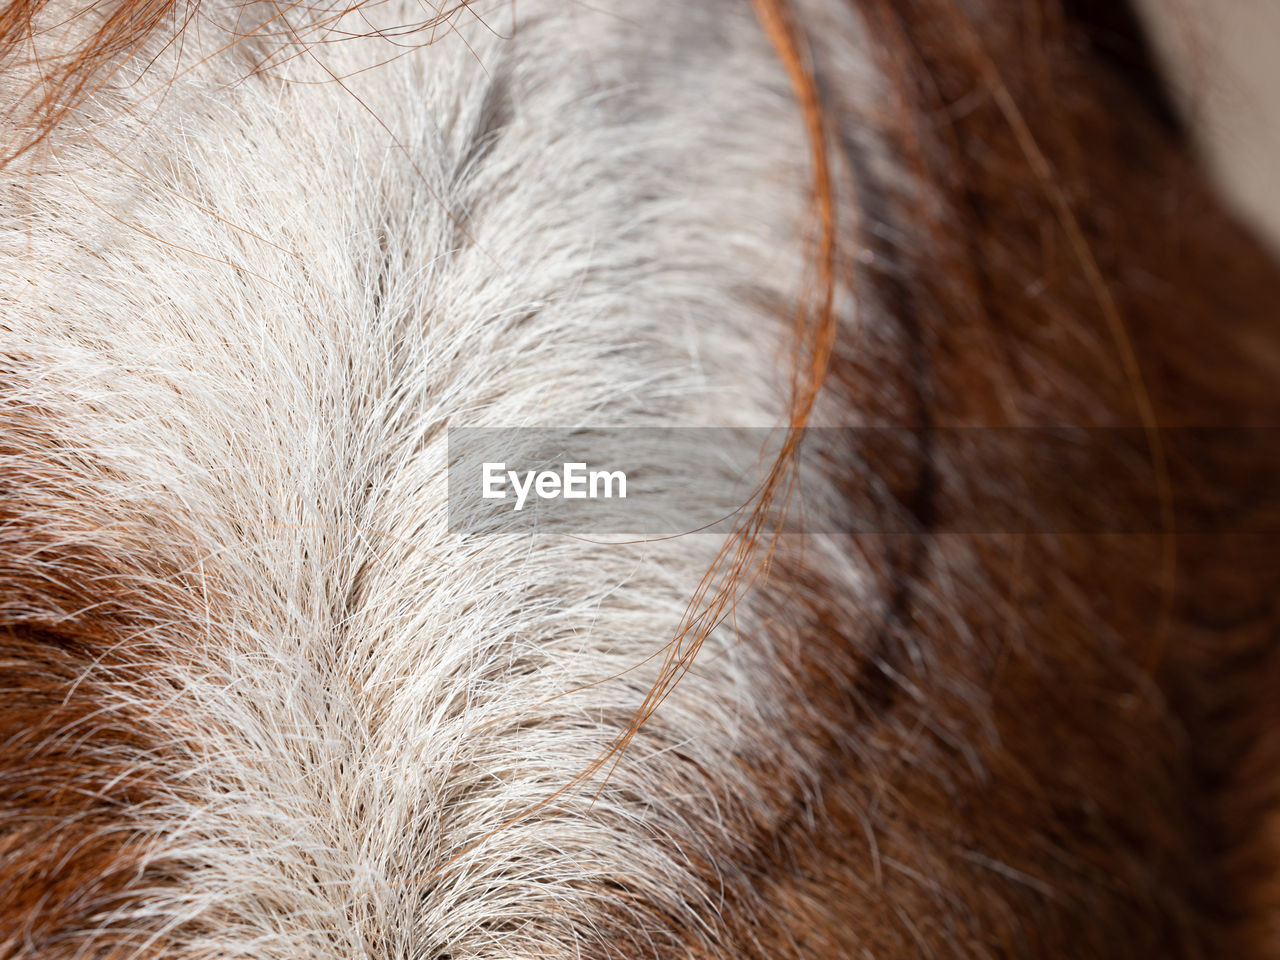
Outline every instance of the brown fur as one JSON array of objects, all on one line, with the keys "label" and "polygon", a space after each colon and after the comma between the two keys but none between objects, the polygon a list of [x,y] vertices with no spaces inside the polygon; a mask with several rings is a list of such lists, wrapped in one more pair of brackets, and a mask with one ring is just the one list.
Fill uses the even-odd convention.
[{"label": "brown fur", "polygon": [[[751,936],[756,956],[1272,957],[1280,954],[1274,923],[1277,859],[1274,711],[1264,705],[1274,669],[1279,567],[1272,535],[927,535],[849,538],[880,579],[874,604],[849,603],[800,558],[782,569],[770,588],[776,621],[796,625],[794,673],[830,725],[820,733],[823,809],[810,809],[796,791],[781,834],[761,838],[759,876],[776,914]],[[1226,215],[1194,165],[1176,127],[1090,45],[1085,26],[1048,4],[858,2],[896,91],[885,116],[857,115],[840,89],[838,53],[825,51],[823,23],[810,24],[825,109],[845,147],[846,194],[837,209],[856,205],[863,227],[845,240],[845,279],[893,320],[839,348],[830,379],[853,423],[901,425],[1277,426],[1280,361],[1273,325],[1280,312],[1280,276],[1257,242]],[[866,123],[891,137],[893,177],[867,167],[856,137]],[[939,482],[958,467],[937,460],[915,480],[915,513],[927,517]],[[1222,475],[1244,490],[1252,467],[1247,456]],[[976,486],[998,490],[1012,478],[994,473],[969,478]],[[851,463],[851,497],[866,480]]]},{"label": "brown fur", "polygon": [[93,488],[94,463],[75,450],[75,430],[51,411],[28,408],[10,393],[0,415],[0,754],[0,956],[54,958],[90,955],[103,958],[167,955],[162,931],[146,920],[106,926],[103,918],[162,894],[165,886],[179,882],[184,866],[153,856],[144,811],[179,789],[165,773],[170,758],[183,751],[181,711],[171,704],[179,692],[165,682],[166,665],[192,656],[182,637],[199,635],[184,619],[197,605],[181,572],[151,551],[145,534],[147,518],[125,518]]}]

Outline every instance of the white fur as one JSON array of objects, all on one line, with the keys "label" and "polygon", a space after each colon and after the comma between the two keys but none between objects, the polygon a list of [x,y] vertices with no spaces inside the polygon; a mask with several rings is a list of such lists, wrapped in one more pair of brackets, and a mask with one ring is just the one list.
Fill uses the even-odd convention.
[{"label": "white fur", "polygon": [[[192,662],[155,665],[174,685],[173,710],[205,747],[170,772],[189,791],[144,814],[156,834],[155,859],[174,863],[183,880],[139,900],[193,956],[281,958],[537,958],[653,954],[674,938],[717,954],[718,890],[696,879],[687,859],[707,857],[731,870],[739,824],[771,816],[753,772],[762,758],[799,764],[778,719],[784,683],[770,672],[769,643],[747,606],[715,638],[610,776],[509,823],[575,779],[628,723],[657,674],[657,660],[721,542],[711,535],[638,545],[602,545],[555,537],[460,538],[446,533],[446,430],[450,425],[778,424],[786,406],[791,308],[805,281],[809,151],[789,82],[747,4],[519,2],[518,9],[460,11],[432,45],[410,51],[387,37],[292,47],[253,39],[223,51],[230,27],[277,11],[205,5],[181,49],[169,48],[143,77],[116,77],[9,186],[3,209],[2,326],[23,398],[50,410],[70,445],[92,459],[96,515],[121,545],[166,553],[168,530],[197,545],[201,560],[189,572],[206,600]],[[332,35],[423,20],[422,6],[399,0],[346,17]],[[137,922],[124,908],[100,919],[104,929]]]}]

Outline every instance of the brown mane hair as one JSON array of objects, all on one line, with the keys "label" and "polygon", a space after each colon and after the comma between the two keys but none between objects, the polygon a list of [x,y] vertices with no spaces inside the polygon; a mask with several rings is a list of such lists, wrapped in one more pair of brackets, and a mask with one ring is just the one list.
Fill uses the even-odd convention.
[{"label": "brown mane hair", "polygon": [[[0,70],[28,70],[32,77],[30,88],[9,108],[10,134],[15,126],[22,131],[7,144],[1,156],[7,161],[39,144],[88,96],[109,80],[114,69],[137,54],[148,37],[163,30],[177,36],[196,11],[196,5],[174,0],[134,0],[90,4],[59,21],[57,5],[50,11],[50,0],[10,0],[0,12]],[[73,31],[81,35],[66,46],[49,43],[49,37]],[[53,52],[43,49],[47,43],[59,47]]]},{"label": "brown mane hair", "polygon": [[[849,549],[867,556],[887,603],[873,623],[850,620],[818,573],[797,561],[766,589],[778,613],[805,621],[812,635],[792,666],[831,719],[824,835],[841,837],[816,851],[797,833],[760,841],[761,849],[806,851],[761,867],[788,922],[773,948],[801,938],[803,956],[884,956],[1275,957],[1278,882],[1275,678],[1280,564],[1267,525],[1179,533],[1178,488],[1167,480],[1164,534],[958,535],[930,531],[927,521],[947,480],[973,467],[924,454],[925,468],[906,486],[925,525],[919,535],[850,537]],[[877,322],[837,348],[828,383],[855,423],[912,426],[1134,427],[1146,431],[1158,474],[1171,471],[1160,446],[1165,429],[1280,426],[1279,272],[1258,241],[1227,214],[1194,159],[1123,4],[852,0],[891,89],[884,112],[869,116],[845,81],[827,7],[806,5],[816,81],[839,157],[838,216],[856,206],[858,229],[845,216],[838,276]],[[1248,452],[1219,476],[1244,491],[1263,464]],[[891,162],[871,162],[861,134],[869,127],[887,138]],[[1015,488],[1018,477],[979,471],[967,482],[994,490]],[[1265,518],[1268,499],[1239,500],[1240,517]],[[868,479],[850,465],[850,498]],[[868,876],[867,861],[896,865]]]}]

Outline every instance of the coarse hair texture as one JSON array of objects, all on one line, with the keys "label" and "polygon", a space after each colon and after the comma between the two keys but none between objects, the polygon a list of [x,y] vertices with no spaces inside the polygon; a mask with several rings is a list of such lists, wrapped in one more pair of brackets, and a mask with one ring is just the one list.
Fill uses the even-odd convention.
[{"label": "coarse hair texture", "polygon": [[[1280,783],[1274,698],[1279,564],[1272,533],[1179,532],[1179,492],[1163,429],[1280,426],[1280,271],[1207,186],[1124,5],[1072,0],[776,0],[449,7],[426,15],[408,1],[344,5],[14,1],[0,15],[0,79],[7,102],[0,228],[0,744],[0,957],[687,958],[1280,956]],[[446,431],[450,425],[784,425],[789,440],[731,533],[610,545],[555,537],[458,538],[446,530]],[[806,426],[1119,427],[1140,431],[1157,479],[1161,534],[948,533],[930,527],[955,481],[1013,492],[1021,479],[926,446],[895,485],[922,526],[912,534],[778,536],[802,429]],[[1257,452],[1245,449],[1215,475],[1237,481],[1236,529],[1264,529],[1274,511]],[[849,451],[830,448],[817,501],[832,519],[876,477]]]}]

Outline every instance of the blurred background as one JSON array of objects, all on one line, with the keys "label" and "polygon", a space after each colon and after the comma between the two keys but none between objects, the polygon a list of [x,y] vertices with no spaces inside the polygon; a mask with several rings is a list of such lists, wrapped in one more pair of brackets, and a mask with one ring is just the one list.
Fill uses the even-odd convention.
[{"label": "blurred background", "polygon": [[1137,0],[1138,8],[1147,21],[1156,52],[1163,61],[1187,121],[1198,138],[1206,160],[1235,207],[1261,231],[1280,255],[1280,0]]}]

